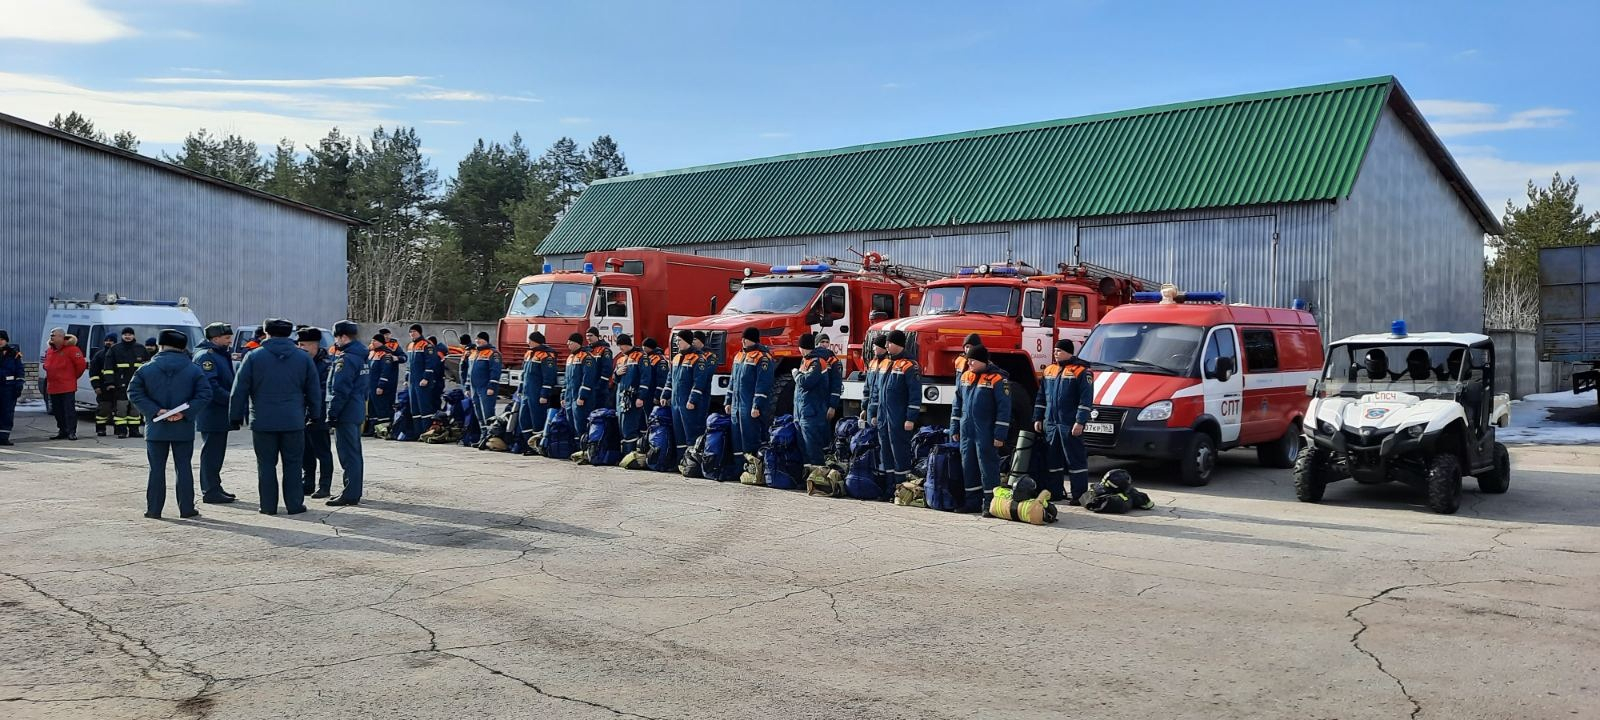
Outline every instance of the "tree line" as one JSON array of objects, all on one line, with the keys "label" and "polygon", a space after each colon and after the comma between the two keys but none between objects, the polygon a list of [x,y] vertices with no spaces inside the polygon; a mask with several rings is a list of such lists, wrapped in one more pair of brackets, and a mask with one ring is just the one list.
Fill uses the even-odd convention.
[{"label": "tree line", "polygon": [[[517,280],[541,267],[537,247],[577,196],[593,181],[629,174],[625,156],[610,135],[600,135],[585,148],[564,136],[536,156],[516,133],[506,142],[479,140],[457,166],[455,176],[443,183],[424,152],[415,127],[377,128],[365,135],[348,135],[336,127],[314,145],[302,147],[284,138],[265,155],[256,143],[234,134],[219,135],[202,128],[188,135],[175,154],[161,154],[165,162],[369,222],[368,227],[351,229],[347,237],[349,312],[353,319],[378,322],[412,318],[490,319],[501,316]],[[54,117],[51,127],[137,153],[140,140],[126,130],[109,137],[85,116],[75,112]]]},{"label": "tree line", "polygon": [[1600,243],[1600,212],[1588,212],[1578,200],[1579,186],[1577,179],[1556,173],[1546,187],[1529,180],[1527,187],[1527,203],[1519,207],[1508,201],[1502,221],[1505,234],[1489,237],[1490,256],[1485,262],[1485,324],[1486,328],[1533,331],[1539,323],[1539,249],[1546,248]]}]

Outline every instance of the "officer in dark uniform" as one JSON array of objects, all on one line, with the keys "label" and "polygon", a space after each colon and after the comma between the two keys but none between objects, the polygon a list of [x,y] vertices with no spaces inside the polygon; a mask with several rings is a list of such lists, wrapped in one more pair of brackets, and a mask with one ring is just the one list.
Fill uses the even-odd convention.
[{"label": "officer in dark uniform", "polygon": [[955,375],[958,379],[966,369],[967,359],[966,352],[972,348],[983,345],[981,337],[976,333],[971,333],[964,339],[963,346],[963,353],[956,358],[954,362]]},{"label": "officer in dark uniform", "polygon": [[113,371],[108,387],[113,397],[115,434],[117,438],[141,437],[140,430],[141,419],[137,408],[130,402],[126,392],[134,374],[149,358],[146,348],[138,342],[136,334],[131,327],[124,327],[120,333],[121,341],[105,352],[107,356],[105,361]]},{"label": "officer in dark uniform", "polygon": [[[195,429],[193,409],[207,406],[211,399],[211,386],[200,369],[196,367],[187,352],[188,338],[183,332],[167,329],[160,332],[160,351],[154,361],[140,367],[130,378],[127,395],[148,420],[147,456],[150,463],[145,518],[160,519],[166,496],[165,469],[169,456],[174,463],[177,478],[176,493],[181,517],[190,518],[199,516],[194,504],[194,478],[191,464]],[[186,405],[189,409],[166,414]]]},{"label": "officer in dark uniform", "polygon": [[[698,356],[698,362],[695,381],[695,390],[699,393],[694,401],[698,409],[707,414],[711,411],[712,391],[711,387],[720,364],[720,354],[707,346],[708,337],[704,331],[693,331],[693,347]],[[704,430],[703,420],[700,431]]]},{"label": "officer in dark uniform", "polygon": [[14,426],[14,410],[25,384],[25,368],[21,352],[11,344],[7,330],[0,330],[0,446],[13,446],[10,436]]},{"label": "officer in dark uniform", "polygon": [[422,326],[415,324],[410,327],[411,342],[407,347],[405,355],[408,366],[408,400],[412,417],[424,423],[439,410],[439,392],[442,387],[442,375],[440,362],[433,343],[424,337]]},{"label": "officer in dark uniform", "polygon": [[463,360],[470,359],[462,374],[463,379],[468,381],[470,395],[479,426],[485,433],[494,419],[497,401],[497,391],[503,370],[502,356],[491,342],[487,332],[478,332],[474,346],[466,350]]},{"label": "officer in dark uniform", "polygon": [[595,402],[596,394],[593,386],[598,380],[598,374],[595,367],[595,360],[584,346],[584,336],[573,332],[568,338],[568,349],[569,353],[565,369],[564,386],[562,398],[569,419],[575,431],[581,434],[587,426],[588,413],[597,407]]},{"label": "officer in dark uniform", "polygon": [[[334,324],[335,352],[326,384],[326,422],[333,427],[339,460],[343,475],[343,489],[339,496],[328,501],[326,505],[335,507],[359,504],[363,488],[363,458],[360,437],[365,418],[369,373],[367,349],[358,342],[359,327],[355,322],[344,321]],[[324,486],[321,495],[326,497],[328,488]]]},{"label": "officer in dark uniform", "polygon": [[[303,463],[303,492],[313,498],[321,499],[330,496],[333,471],[333,458],[328,425],[324,414],[319,412],[306,417]],[[322,335],[319,329],[307,326],[299,331],[296,338],[300,348],[313,359],[318,380],[319,397],[326,399],[329,373],[332,363],[327,353],[321,346]]]},{"label": "officer in dark uniform", "polygon": [[282,319],[269,319],[264,326],[269,338],[240,364],[231,397],[230,419],[236,429],[249,413],[253,445],[257,460],[261,514],[276,514],[279,497],[277,467],[281,459],[283,501],[289,515],[306,511],[302,490],[303,454],[306,418],[323,414],[323,399],[314,361],[289,339],[293,325]]},{"label": "officer in dark uniform", "polygon": [[198,431],[201,435],[203,442],[200,458],[199,482],[202,502],[214,504],[234,503],[236,496],[223,490],[220,473],[225,458],[229,432],[232,428],[229,413],[235,370],[230,350],[233,338],[233,329],[225,323],[212,323],[205,328],[206,340],[199,344],[193,354],[192,361],[204,375],[211,390],[211,400],[206,406],[192,409]]},{"label": "officer in dark uniform", "polygon": [[873,337],[869,345],[871,355],[866,359],[864,375],[864,395],[862,421],[871,424],[876,424],[878,413],[878,395],[883,375],[888,363],[887,354],[887,333],[879,333]]},{"label": "officer in dark uniform", "polygon": [[676,337],[677,351],[672,358],[668,378],[659,401],[662,406],[670,407],[672,412],[676,457],[681,458],[689,446],[693,445],[704,432],[709,396],[697,386],[702,356],[694,348],[694,334],[688,330],[680,330]]},{"label": "officer in dark uniform", "polygon": [[612,407],[615,401],[614,372],[614,359],[612,350],[601,336],[597,328],[591,326],[586,333],[585,340],[589,356],[593,359],[597,382],[591,388],[594,395],[594,407]]},{"label": "officer in dark uniform", "polygon": [[977,346],[967,351],[967,369],[958,380],[949,432],[959,443],[966,494],[982,492],[982,514],[990,517],[989,506],[994,490],[999,484],[999,450],[1009,435],[1011,410],[1008,376],[999,366],[990,364],[988,348]]},{"label": "officer in dark uniform", "polygon": [[115,404],[112,393],[107,389],[107,385],[113,381],[114,369],[105,362],[108,356],[107,351],[117,343],[117,335],[107,334],[103,339],[102,346],[91,354],[89,365],[89,380],[98,402],[95,415],[96,435],[100,437],[106,436],[108,427],[112,425],[114,420]]},{"label": "officer in dark uniform", "polygon": [[557,398],[557,352],[547,344],[544,334],[535,330],[529,336],[529,349],[524,353],[521,386],[521,403],[518,409],[518,431],[524,439],[524,453],[531,453],[532,434],[543,433],[549,410],[554,408]]},{"label": "officer in dark uniform", "polygon": [[1053,353],[1053,363],[1045,368],[1040,391],[1034,407],[1034,429],[1047,444],[1047,474],[1042,488],[1050,491],[1052,498],[1064,497],[1063,471],[1070,480],[1069,504],[1076,505],[1088,486],[1087,454],[1082,435],[1092,409],[1094,377],[1090,366],[1074,357],[1075,345],[1069,338],[1058,341]]},{"label": "officer in dark uniform", "polygon": [[[768,428],[772,418],[772,404],[770,396],[774,383],[775,364],[770,349],[760,343],[760,334],[756,327],[744,329],[741,340],[742,350],[733,358],[728,397],[729,410],[735,450],[746,455],[756,452],[766,441]],[[742,456],[735,463],[744,462]]]},{"label": "officer in dark uniform", "polygon": [[625,455],[637,449],[638,437],[643,430],[646,401],[649,387],[649,368],[643,366],[643,351],[635,347],[630,335],[624,333],[616,335],[617,351],[614,366],[614,374],[616,390],[616,409],[621,437],[621,452]]},{"label": "officer in dark uniform", "polygon": [[644,398],[647,409],[655,405],[670,381],[670,363],[656,340],[652,337],[646,337],[643,342],[644,350],[641,362],[647,371],[641,381],[647,387]]},{"label": "officer in dark uniform", "polygon": [[815,335],[808,333],[801,336],[799,346],[805,353],[800,366],[795,372],[794,408],[807,464],[822,465],[824,450],[831,441],[832,421],[837,414],[842,393],[843,369],[838,357],[828,347],[818,347]]},{"label": "officer in dark uniform", "polygon": [[920,367],[914,359],[906,356],[904,351],[907,338],[903,331],[893,329],[886,336],[888,360],[880,366],[883,373],[879,392],[879,430],[883,448],[888,451],[883,464],[888,472],[891,487],[906,481],[913,464],[911,441],[920,414],[922,401]]},{"label": "officer in dark uniform", "polygon": [[398,354],[390,350],[387,340],[380,334],[374,336],[369,346],[368,361],[368,383],[370,387],[367,409],[367,416],[363,436],[369,437],[373,436],[373,427],[380,422],[390,422],[394,414],[394,401],[397,390],[399,365]]}]

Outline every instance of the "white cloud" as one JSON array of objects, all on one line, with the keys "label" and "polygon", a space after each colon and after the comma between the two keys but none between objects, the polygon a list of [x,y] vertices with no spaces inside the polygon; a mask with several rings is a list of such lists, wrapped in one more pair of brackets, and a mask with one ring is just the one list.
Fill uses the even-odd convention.
[{"label": "white cloud", "polygon": [[1423,114],[1431,118],[1444,118],[1475,117],[1493,114],[1496,108],[1493,104],[1471,101],[1436,99],[1425,99],[1416,101],[1416,105]]},{"label": "white cloud", "polygon": [[1458,163],[1493,211],[1500,212],[1508,200],[1520,206],[1526,202],[1526,185],[1530,180],[1541,185],[1547,185],[1552,175],[1558,172],[1565,177],[1577,177],[1580,181],[1579,199],[1589,210],[1600,209],[1600,160],[1579,160],[1555,162],[1528,162],[1501,158],[1491,146],[1451,146],[1451,150]]},{"label": "white cloud", "polygon": [[116,15],[96,7],[87,0],[4,0],[4,21],[0,23],[0,38],[19,39],[63,43],[98,43],[138,34],[136,30],[126,24]]},{"label": "white cloud", "polygon": [[1572,114],[1571,110],[1549,107],[1537,107],[1512,113],[1508,115],[1500,115],[1498,107],[1492,104],[1473,101],[1438,99],[1416,101],[1416,105],[1429,120],[1432,128],[1440,137],[1454,137],[1484,133],[1557,127],[1563,123],[1564,119]]},{"label": "white cloud", "polygon": [[592,122],[592,118],[580,116],[567,116],[559,118],[560,123],[568,125],[585,125]]},{"label": "white cloud", "polygon": [[441,125],[452,126],[465,124],[465,121],[452,119],[431,119],[429,120],[422,120],[423,124],[432,125]]},{"label": "white cloud", "polygon": [[780,131],[770,131],[758,133],[758,137],[765,139],[783,139],[792,137],[792,133]]},{"label": "white cloud", "polygon": [[904,86],[897,82],[885,82],[880,85],[880,88],[884,90],[894,90],[899,89]]},{"label": "white cloud", "polygon": [[286,79],[248,79],[205,77],[169,77],[139,78],[140,82],[152,84],[170,85],[291,88],[329,88],[371,90],[385,90],[413,86],[428,78],[422,76],[400,75],[396,76],[372,76]]},{"label": "white cloud", "polygon": [[418,92],[408,93],[402,96],[407,100],[426,101],[483,102],[502,101],[525,102],[543,102],[539,98],[522,95],[500,95],[478,91],[451,89],[423,85],[425,89]]}]

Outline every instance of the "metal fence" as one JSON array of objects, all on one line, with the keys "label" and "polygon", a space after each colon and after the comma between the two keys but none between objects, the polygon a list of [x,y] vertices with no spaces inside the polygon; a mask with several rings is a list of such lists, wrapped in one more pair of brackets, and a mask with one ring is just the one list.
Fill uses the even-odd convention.
[{"label": "metal fence", "polygon": [[1486,333],[1494,340],[1497,359],[1496,384],[1500,392],[1509,393],[1513,399],[1519,399],[1531,394],[1552,392],[1570,387],[1571,367],[1564,363],[1539,362],[1537,345],[1537,334],[1525,331],[1505,330],[1490,330]]}]

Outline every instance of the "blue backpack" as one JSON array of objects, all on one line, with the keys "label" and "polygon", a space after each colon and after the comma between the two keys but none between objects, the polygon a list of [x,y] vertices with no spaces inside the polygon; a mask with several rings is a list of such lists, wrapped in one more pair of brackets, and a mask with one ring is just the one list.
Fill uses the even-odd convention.
[{"label": "blue backpack", "polygon": [[721,413],[713,413],[708,416],[706,429],[700,440],[701,450],[699,459],[701,475],[705,478],[723,482],[737,481],[740,470],[739,464],[734,461],[733,442],[731,435],[731,421],[728,415]]},{"label": "blue backpack", "polygon": [[961,465],[959,446],[955,443],[946,442],[933,447],[927,459],[924,486],[925,501],[928,508],[951,512],[976,512],[981,501],[981,493],[972,493],[975,497],[969,498],[965,488],[965,476]]},{"label": "blue backpack", "polygon": [[859,420],[855,417],[844,417],[836,422],[832,444],[825,451],[825,461],[831,461],[835,463],[842,469],[848,464],[850,456],[850,443],[861,427]]},{"label": "blue backpack", "polygon": [[926,478],[927,460],[934,448],[949,441],[948,432],[945,428],[936,426],[922,426],[911,439],[911,445],[913,453],[913,466],[911,474],[919,478]]},{"label": "blue backpack", "polygon": [[887,495],[878,471],[878,455],[879,443],[877,429],[871,425],[860,428],[850,441],[850,452],[848,468],[845,479],[846,493],[851,497],[864,500],[879,500],[886,499]]},{"label": "blue backpack", "polygon": [[793,415],[782,415],[775,419],[770,431],[769,440],[762,450],[765,473],[764,479],[768,487],[780,489],[798,489],[805,478],[804,459],[800,446],[799,428]]},{"label": "blue backpack", "polygon": [[601,408],[591,412],[589,416],[589,425],[583,442],[584,460],[587,464],[599,466],[612,466],[618,464],[622,458],[620,447],[621,434],[615,410],[608,408]]},{"label": "blue backpack", "polygon": [[648,469],[661,472],[669,472],[675,469],[674,455],[675,451],[671,412],[668,407],[656,406],[651,412],[644,438],[646,465]]},{"label": "blue backpack", "polygon": [[539,441],[538,449],[540,454],[550,458],[567,459],[578,450],[575,431],[565,410],[551,409],[548,414],[544,432]]}]

